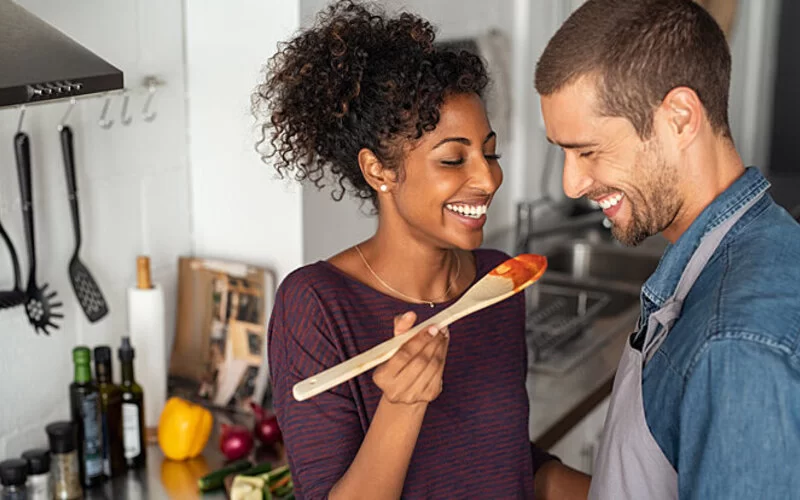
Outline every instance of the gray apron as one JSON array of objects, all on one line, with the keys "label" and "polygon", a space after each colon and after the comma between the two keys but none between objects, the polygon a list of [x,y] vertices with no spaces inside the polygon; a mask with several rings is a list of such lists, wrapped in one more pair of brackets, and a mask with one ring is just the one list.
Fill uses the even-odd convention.
[{"label": "gray apron", "polygon": [[647,322],[644,343],[641,351],[635,349],[627,342],[617,370],[602,439],[597,455],[589,495],[589,500],[614,500],[639,499],[657,500],[678,498],[678,476],[649,430],[645,417],[642,392],[642,375],[644,364],[649,360],[666,338],[672,326],[680,316],[684,299],[724,237],[735,223],[762,197],[763,193],[744,205],[728,219],[705,236],[685,268],[674,293],[660,309],[651,314]]}]

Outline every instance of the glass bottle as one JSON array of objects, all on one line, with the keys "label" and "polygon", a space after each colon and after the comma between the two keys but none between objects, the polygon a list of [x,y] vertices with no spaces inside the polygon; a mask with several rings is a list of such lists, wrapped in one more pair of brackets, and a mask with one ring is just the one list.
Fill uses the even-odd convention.
[{"label": "glass bottle", "polygon": [[101,401],[104,460],[104,470],[106,475],[110,477],[118,476],[126,471],[126,465],[123,444],[122,399],[122,390],[112,382],[112,362],[111,349],[107,346],[97,346],[94,350],[95,373]]},{"label": "glass bottle", "polygon": [[73,423],[69,421],[51,423],[46,428],[49,442],[51,457],[51,482],[53,498],[57,500],[72,500],[81,498],[83,493],[80,480],[80,469],[77,448],[77,440],[75,427]]},{"label": "glass bottle", "polygon": [[35,449],[26,451],[22,454],[22,458],[27,461],[28,469],[27,485],[28,493],[28,500],[51,500],[52,496],[50,482],[50,455],[48,451],[44,449]]},{"label": "glass bottle", "polygon": [[103,457],[103,444],[100,395],[96,384],[92,381],[90,364],[91,358],[89,348],[82,346],[73,349],[73,359],[75,367],[75,380],[70,386],[70,398],[72,419],[77,429],[78,449],[81,483],[86,487],[92,487],[101,483],[105,480]]},{"label": "glass bottle", "polygon": [[10,459],[0,462],[0,483],[3,487],[0,499],[5,500],[27,500],[27,489],[26,485],[27,477],[27,462],[20,459]]},{"label": "glass bottle", "polygon": [[135,356],[135,351],[131,346],[129,337],[123,337],[121,346],[118,351],[121,367],[122,381],[121,385],[122,393],[122,405],[125,459],[129,468],[140,468],[145,466],[147,454],[145,444],[144,417],[144,395],[142,387],[135,380],[134,375],[133,360]]}]

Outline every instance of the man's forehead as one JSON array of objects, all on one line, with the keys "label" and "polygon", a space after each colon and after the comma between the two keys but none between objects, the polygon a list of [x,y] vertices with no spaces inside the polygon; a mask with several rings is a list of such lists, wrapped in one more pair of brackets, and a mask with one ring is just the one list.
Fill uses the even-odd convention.
[{"label": "man's forehead", "polygon": [[541,104],[548,140],[564,147],[579,147],[584,143],[596,142],[597,131],[603,118],[597,111],[596,100],[596,94],[593,84],[582,79],[566,85],[553,94],[541,97]]}]

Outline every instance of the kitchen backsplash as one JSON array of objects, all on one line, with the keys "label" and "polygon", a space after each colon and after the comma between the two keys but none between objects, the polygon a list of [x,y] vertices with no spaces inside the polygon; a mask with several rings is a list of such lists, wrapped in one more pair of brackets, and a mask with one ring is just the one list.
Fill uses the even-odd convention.
[{"label": "kitchen backsplash", "polygon": [[[97,281],[109,305],[110,314],[95,324],[90,324],[79,306],[68,277],[68,265],[75,246],[57,128],[68,103],[54,103],[28,107],[23,125],[31,140],[35,224],[39,283],[49,283],[64,304],[60,328],[47,336],[34,334],[22,307],[0,311],[0,395],[0,457],[17,455],[25,449],[45,444],[44,424],[68,417],[68,384],[72,376],[71,349],[77,344],[118,346],[126,327],[125,290],[135,282],[135,255],[145,252],[151,256],[154,280],[164,286],[167,299],[167,325],[173,325],[178,255],[190,254],[192,245],[185,86],[182,28],[183,20],[182,2],[153,0],[134,2],[19,0],[20,4],[124,70],[126,87],[138,88],[146,75],[155,75],[165,82],[154,97],[153,106],[159,115],[149,124],[141,118],[145,94],[132,95],[128,109],[134,119],[128,126],[121,124],[121,96],[112,97],[108,116],[115,122],[107,131],[97,125],[105,98],[80,99],[67,120],[74,133],[76,169],[83,240],[80,256]],[[23,285],[27,280],[27,263],[13,146],[19,112],[16,108],[0,111],[0,219],[13,240],[23,272]],[[0,288],[7,289],[13,285],[13,270],[5,247],[0,245]]]}]

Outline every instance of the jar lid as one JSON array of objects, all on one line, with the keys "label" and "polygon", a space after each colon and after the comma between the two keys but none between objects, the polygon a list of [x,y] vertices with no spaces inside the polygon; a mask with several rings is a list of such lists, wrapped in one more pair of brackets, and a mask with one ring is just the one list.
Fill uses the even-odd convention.
[{"label": "jar lid", "polygon": [[26,451],[22,454],[22,458],[26,460],[28,464],[28,475],[34,475],[45,474],[49,472],[50,468],[50,455],[47,449],[34,449]]},{"label": "jar lid", "polygon": [[62,421],[49,424],[45,429],[48,435],[51,453],[58,454],[70,453],[76,449],[76,442],[75,427],[71,421]]},{"label": "jar lid", "polygon": [[0,462],[0,482],[4,486],[20,486],[25,484],[27,480],[27,461],[20,459],[11,459]]}]

